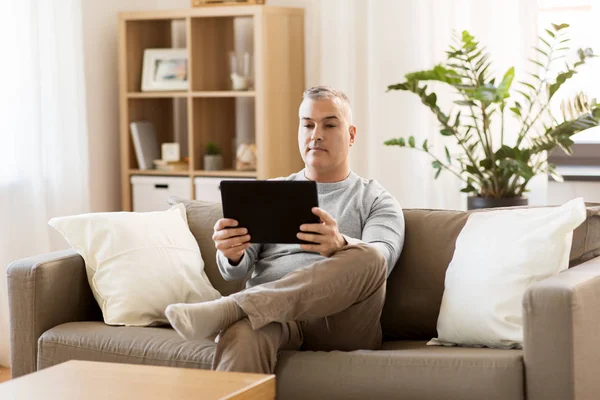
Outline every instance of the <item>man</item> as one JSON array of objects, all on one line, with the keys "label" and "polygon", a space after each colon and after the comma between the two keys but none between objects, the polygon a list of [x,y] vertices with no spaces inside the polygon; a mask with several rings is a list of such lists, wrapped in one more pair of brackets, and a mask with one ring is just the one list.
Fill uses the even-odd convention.
[{"label": "man", "polygon": [[279,349],[289,349],[350,351],[360,349],[377,349],[381,343],[380,317],[384,303],[386,279],[399,257],[404,242],[404,221],[402,211],[396,200],[375,181],[361,178],[350,170],[348,155],[356,136],[356,128],[352,123],[352,113],[346,94],[332,88],[320,86],[305,91],[299,113],[298,144],[306,169],[285,178],[289,180],[316,180],[320,207],[312,209],[322,223],[300,225],[298,238],[317,244],[252,244],[246,229],[230,219],[221,219],[215,224],[213,239],[218,250],[217,261],[221,273],[226,280],[244,279],[252,271],[246,290],[206,303],[170,305],[166,311],[167,317],[179,334],[188,340],[204,338],[220,332],[212,369],[245,372],[274,373]]}]

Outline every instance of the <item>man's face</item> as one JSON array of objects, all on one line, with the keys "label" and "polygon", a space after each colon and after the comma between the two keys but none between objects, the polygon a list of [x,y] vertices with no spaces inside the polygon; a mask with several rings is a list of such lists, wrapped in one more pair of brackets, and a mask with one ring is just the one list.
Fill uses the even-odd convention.
[{"label": "man's face", "polygon": [[298,140],[299,148],[302,158],[307,166],[319,171],[327,172],[334,171],[338,168],[346,168],[348,158],[349,148],[354,139],[355,133],[355,127],[350,125],[349,112],[342,101],[338,100],[322,99],[317,100],[305,99],[302,103],[299,110],[299,121]]}]

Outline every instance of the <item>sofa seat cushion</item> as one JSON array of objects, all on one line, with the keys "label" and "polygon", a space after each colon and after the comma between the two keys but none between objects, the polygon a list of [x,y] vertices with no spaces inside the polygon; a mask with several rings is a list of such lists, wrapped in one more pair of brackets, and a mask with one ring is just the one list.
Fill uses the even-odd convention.
[{"label": "sofa seat cushion", "polygon": [[212,340],[190,341],[183,340],[171,327],[134,327],[112,326],[107,325],[102,322],[75,322],[59,325],[45,332],[38,341],[38,370],[72,359],[124,363],[206,369],[210,369],[216,344]]},{"label": "sofa seat cushion", "polygon": [[426,346],[424,341],[385,342],[382,350],[345,352],[334,351],[330,352],[281,352],[277,367],[277,384],[278,396],[287,400],[302,399],[358,399],[435,400],[444,399],[477,400],[484,399],[513,400],[524,399],[524,371],[522,351],[493,349]]}]

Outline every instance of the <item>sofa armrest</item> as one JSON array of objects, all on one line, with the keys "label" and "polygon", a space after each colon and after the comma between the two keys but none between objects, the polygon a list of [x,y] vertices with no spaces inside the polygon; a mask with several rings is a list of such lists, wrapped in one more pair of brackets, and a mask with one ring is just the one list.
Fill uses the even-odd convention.
[{"label": "sofa armrest", "polygon": [[524,297],[524,355],[527,400],[546,400],[550,399],[573,400],[597,398],[600,388],[600,346],[598,342],[600,335],[600,256],[554,276],[534,284],[529,288]]},{"label": "sofa armrest", "polygon": [[18,260],[8,266],[7,273],[10,327],[11,363],[11,374],[14,378],[36,371],[37,341],[44,332],[53,327],[68,322],[87,320],[98,320],[99,310],[88,284],[84,261],[78,253],[69,250],[45,254],[39,256]]}]

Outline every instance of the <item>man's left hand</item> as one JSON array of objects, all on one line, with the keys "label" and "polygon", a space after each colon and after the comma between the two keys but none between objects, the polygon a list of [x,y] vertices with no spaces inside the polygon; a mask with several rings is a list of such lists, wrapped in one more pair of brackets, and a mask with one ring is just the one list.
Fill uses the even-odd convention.
[{"label": "man's left hand", "polygon": [[347,244],[345,238],[339,233],[336,220],[325,211],[315,206],[311,211],[321,219],[321,223],[309,224],[304,224],[300,226],[300,232],[296,235],[299,239],[314,243],[316,244],[301,244],[300,247],[304,250],[319,253],[326,257],[330,257],[342,248]]}]

